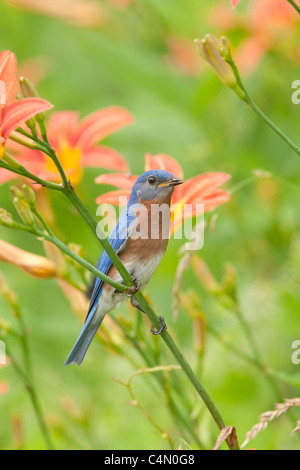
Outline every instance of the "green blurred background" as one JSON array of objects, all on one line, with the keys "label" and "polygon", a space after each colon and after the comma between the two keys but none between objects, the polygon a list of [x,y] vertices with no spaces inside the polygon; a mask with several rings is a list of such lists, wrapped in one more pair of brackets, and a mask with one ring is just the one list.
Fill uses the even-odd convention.
[{"label": "green blurred background", "polygon": [[[56,110],[80,110],[81,117],[102,107],[115,104],[125,106],[135,117],[136,123],[107,139],[106,143],[119,150],[129,162],[132,172],[139,175],[144,170],[144,153],[167,153],[176,158],[183,167],[185,179],[206,171],[225,171],[233,176],[227,188],[232,191],[231,201],[216,209],[216,229],[207,231],[204,247],[199,253],[218,279],[222,278],[225,264],[229,262],[236,270],[240,305],[254,335],[264,362],[286,377],[278,382],[283,399],[297,396],[300,388],[287,382],[300,383],[299,367],[291,362],[292,342],[300,338],[300,273],[299,158],[228,89],[219,80],[193,49],[192,39],[211,33],[219,36],[225,33],[233,44],[233,55],[240,52],[244,41],[262,34],[248,0],[243,0],[235,12],[228,1],[135,0],[125,8],[117,8],[112,1],[103,2],[107,17],[102,25],[91,27],[77,25],[63,19],[19,9],[8,2],[1,0],[0,33],[0,49],[15,51],[20,66],[32,58],[45,65],[45,75],[38,85],[40,95],[54,104]],[[36,280],[12,266],[1,263],[0,268],[10,286],[19,295],[25,320],[30,332],[29,341],[35,381],[43,409],[56,449],[165,449],[168,445],[141,412],[130,405],[128,391],[112,378],[128,379],[135,370],[126,359],[111,353],[95,340],[82,367],[64,367],[64,362],[81,328],[81,324],[54,280]],[[227,423],[236,426],[240,443],[263,411],[274,409],[276,400],[263,374],[228,350],[208,332],[200,377]],[[296,14],[285,26],[274,24],[272,15],[268,16],[265,30],[272,26],[265,53],[252,71],[245,72],[244,81],[252,96],[272,119],[293,139],[299,142],[299,107],[291,103],[291,83],[299,77],[299,28]],[[24,386],[10,366],[0,370],[0,379],[9,381],[10,391],[0,399],[0,449],[17,448],[16,423],[21,423],[21,445],[28,449],[43,449],[45,444]],[[166,255],[146,290],[158,312],[163,313],[169,327],[193,367],[198,363],[193,344],[193,322],[181,308],[178,321],[172,321],[172,290],[183,241],[171,240]],[[184,276],[183,291],[197,290],[207,322],[234,344],[249,353],[248,344],[236,316],[220,306],[218,302],[200,286],[192,270],[188,269]],[[56,227],[62,239],[83,245],[88,260],[94,263],[99,255],[99,246],[85,225],[58,194],[50,194],[56,217]],[[134,390],[144,406],[180,446],[182,436],[168,413],[162,392],[150,378],[135,378]],[[290,434],[298,419],[296,411],[291,416],[287,414],[272,423],[249,445],[259,449],[299,448],[300,436]],[[85,172],[79,192],[92,213],[96,213],[96,196],[110,188],[96,185],[92,181],[101,171],[90,169]],[[43,255],[42,245],[29,235],[0,228],[0,238],[27,250]],[[208,447],[216,440],[218,432],[210,416],[199,402],[199,433]],[[1,206],[12,211],[8,184],[0,187]],[[199,400],[181,372],[180,376],[190,400],[196,404]],[[173,364],[174,360],[161,344],[160,360],[161,364]],[[0,298],[0,315],[11,321],[8,305]],[[265,169],[274,176],[267,179],[252,176],[255,169]],[[20,353],[17,341],[9,340],[17,358]],[[177,40],[184,51],[180,55],[171,45]],[[236,18],[227,29],[225,12]],[[125,304],[121,313],[129,315]]]}]

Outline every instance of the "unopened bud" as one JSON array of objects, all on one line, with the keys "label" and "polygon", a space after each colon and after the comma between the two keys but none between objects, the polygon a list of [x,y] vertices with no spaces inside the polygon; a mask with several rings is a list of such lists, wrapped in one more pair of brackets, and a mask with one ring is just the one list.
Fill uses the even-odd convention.
[{"label": "unopened bud", "polygon": [[14,141],[22,145],[31,149],[37,149],[37,145],[35,141],[31,139],[26,136],[22,135],[17,132],[13,131],[10,135],[9,138]]},{"label": "unopened bud", "polygon": [[27,202],[23,199],[16,197],[13,200],[14,205],[23,223],[29,226],[34,226],[35,221],[33,215]]},{"label": "unopened bud", "polygon": [[28,185],[26,184],[25,183],[22,187],[23,191],[23,195],[25,200],[29,205],[31,208],[35,208],[36,206],[36,198],[34,190]]},{"label": "unopened bud", "polygon": [[4,162],[8,163],[10,166],[16,169],[19,169],[22,165],[10,155],[6,152],[4,152],[3,158],[2,158]]},{"label": "unopened bud", "polygon": [[[39,98],[39,94],[36,88],[32,82],[26,78],[25,77],[21,77],[19,81],[21,90],[24,97],[35,97]],[[45,118],[44,113],[39,113],[35,115],[34,119],[32,118],[33,121],[41,122],[45,122],[44,121]],[[32,128],[30,126],[30,125],[28,127]],[[35,126],[34,124],[34,128],[35,130]]]},{"label": "unopened bud", "polygon": [[245,100],[246,96],[244,92],[239,85],[238,80],[232,67],[228,62],[232,61],[230,50],[230,44],[226,37],[222,37],[220,41],[212,35],[207,34],[203,40],[195,39],[194,43],[198,52],[205,61],[207,61],[225,85],[233,89],[238,94],[241,99]]},{"label": "unopened bud", "polygon": [[220,78],[225,84],[231,88],[237,87],[237,80],[231,68],[224,59],[219,51],[220,43],[215,37],[210,35],[206,35],[204,39],[200,40],[196,39],[195,42],[194,40],[197,50],[204,60],[208,62]]},{"label": "unopened bud", "polygon": [[15,186],[11,186],[9,189],[10,193],[13,198],[19,198],[23,199],[24,197],[22,192],[19,188]]},{"label": "unopened bud", "polygon": [[0,208],[0,224],[4,226],[9,228],[13,228],[16,224],[12,217],[12,215],[8,213],[5,209]]}]

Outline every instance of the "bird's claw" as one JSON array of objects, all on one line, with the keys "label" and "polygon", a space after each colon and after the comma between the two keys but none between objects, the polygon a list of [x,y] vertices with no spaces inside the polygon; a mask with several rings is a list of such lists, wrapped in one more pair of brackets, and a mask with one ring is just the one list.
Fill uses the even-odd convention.
[{"label": "bird's claw", "polygon": [[139,288],[140,288],[141,282],[139,282],[133,275],[131,279],[134,283],[134,285],[127,288],[127,290],[123,292],[128,296],[129,297],[130,297],[138,292]]},{"label": "bird's claw", "polygon": [[162,326],[158,329],[157,330],[153,324],[152,323],[151,329],[151,333],[154,335],[160,335],[163,331],[167,330],[167,326],[165,322],[163,317],[159,316],[158,319]]}]

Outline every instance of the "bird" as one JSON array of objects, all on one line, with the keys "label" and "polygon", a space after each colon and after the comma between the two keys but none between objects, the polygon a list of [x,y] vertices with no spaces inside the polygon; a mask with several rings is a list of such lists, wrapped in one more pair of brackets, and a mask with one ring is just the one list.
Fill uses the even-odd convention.
[{"label": "bird", "polygon": [[[96,276],[87,315],[80,334],[73,348],[65,361],[65,365],[74,364],[81,364],[92,341],[106,314],[115,308],[119,308],[121,304],[130,297],[132,305],[142,311],[133,294],[145,288],[159,264],[167,248],[170,230],[170,212],[171,198],[175,186],[182,184],[183,180],[164,170],[157,169],[148,171],[139,176],[132,188],[127,207],[123,210],[115,227],[109,236],[109,242],[121,260],[134,282],[134,289],[130,288],[124,292],[120,292]],[[124,284],[123,279],[104,249],[97,265],[99,270],[117,282]],[[152,324],[151,330],[153,334],[160,334],[166,327],[163,317],[159,317],[162,327],[156,330]]]}]

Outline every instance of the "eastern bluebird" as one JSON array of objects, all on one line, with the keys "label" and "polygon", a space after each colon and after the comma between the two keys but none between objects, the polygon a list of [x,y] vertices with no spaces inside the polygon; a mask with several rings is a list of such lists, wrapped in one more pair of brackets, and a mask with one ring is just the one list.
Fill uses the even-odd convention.
[{"label": "eastern bluebird", "polygon": [[[132,189],[127,207],[121,214],[117,224],[110,236],[109,241],[134,281],[137,289],[142,289],[147,285],[164,254],[168,244],[170,223],[170,207],[171,197],[175,186],[184,182],[167,171],[161,170],[152,170],[144,173],[137,180]],[[96,278],[86,319],[82,330],[72,350],[66,360],[65,365],[72,363],[81,364],[92,340],[103,320],[105,315],[114,308],[118,308],[123,301],[130,297],[132,305],[142,310],[133,296],[129,292],[121,292],[116,290],[108,284],[103,282],[100,278]],[[98,269],[116,281],[122,283],[122,278],[104,250],[98,264]],[[158,330],[151,328],[152,333],[158,334],[166,328],[162,317],[159,318],[163,326]]]}]

